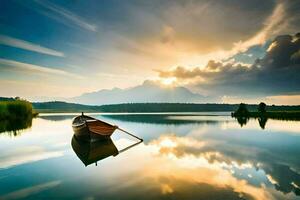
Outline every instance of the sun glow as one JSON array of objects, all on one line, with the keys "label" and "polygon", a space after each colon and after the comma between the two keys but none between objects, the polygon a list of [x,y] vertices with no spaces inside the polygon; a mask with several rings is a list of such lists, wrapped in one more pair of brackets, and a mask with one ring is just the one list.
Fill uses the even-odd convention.
[{"label": "sun glow", "polygon": [[166,86],[174,86],[176,82],[177,79],[174,77],[170,77],[172,78],[165,78],[160,80],[161,83]]}]

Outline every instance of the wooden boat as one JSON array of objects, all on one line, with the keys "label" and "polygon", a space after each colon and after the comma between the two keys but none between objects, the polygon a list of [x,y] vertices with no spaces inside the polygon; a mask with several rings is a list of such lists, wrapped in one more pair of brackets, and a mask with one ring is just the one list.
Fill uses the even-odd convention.
[{"label": "wooden boat", "polygon": [[104,159],[110,156],[115,156],[119,154],[118,150],[111,139],[102,140],[93,142],[85,142],[81,140],[80,140],[73,136],[71,143],[71,145],[78,158],[82,161],[85,166],[87,166],[91,164]]},{"label": "wooden boat", "polygon": [[74,133],[74,134],[77,139],[89,141],[110,139],[110,137],[114,132],[117,129],[137,139],[141,142],[144,140],[120,128],[119,127],[102,121],[89,116],[87,116],[82,113],[81,115],[74,118],[72,122],[72,126]]},{"label": "wooden boat", "polygon": [[87,116],[82,113],[82,115],[78,116],[73,119],[72,126],[75,135],[78,139],[85,140],[94,140],[109,139],[110,137],[113,133],[118,127],[107,123],[89,116]]}]

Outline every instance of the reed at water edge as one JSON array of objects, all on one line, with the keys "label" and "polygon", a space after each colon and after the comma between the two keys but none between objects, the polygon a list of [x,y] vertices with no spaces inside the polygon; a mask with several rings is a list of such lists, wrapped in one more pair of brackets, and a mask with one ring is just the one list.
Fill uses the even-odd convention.
[{"label": "reed at water edge", "polygon": [[37,114],[33,109],[31,103],[25,100],[21,100],[17,99],[18,100],[6,101],[0,101],[0,132],[10,131],[14,131],[14,135],[17,134],[16,130],[24,129],[31,126],[32,120],[33,117],[37,116]]},{"label": "reed at water edge", "polygon": [[38,114],[36,113],[35,113],[32,107],[31,103],[25,100],[15,100],[13,101],[1,101],[0,104],[0,120],[14,120],[30,118],[34,117]]}]

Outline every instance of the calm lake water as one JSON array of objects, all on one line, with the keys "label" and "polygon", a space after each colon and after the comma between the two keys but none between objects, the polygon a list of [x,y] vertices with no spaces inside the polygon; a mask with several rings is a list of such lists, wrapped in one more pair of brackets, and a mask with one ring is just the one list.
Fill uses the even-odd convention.
[{"label": "calm lake water", "polygon": [[4,132],[0,134],[0,199],[121,199],[260,199],[300,199],[300,122],[271,120],[261,122],[252,119],[242,126],[226,113],[199,113],[203,116],[198,116],[190,114],[146,115],[92,115],[95,117],[117,125],[143,138],[145,141],[117,155],[114,148],[120,150],[134,144],[136,140],[117,130],[112,138],[114,143],[107,144],[111,149],[103,153],[100,143],[92,146],[72,141],[73,133],[71,126],[73,115],[60,114],[42,115],[38,118],[34,119],[30,128],[17,132]]}]

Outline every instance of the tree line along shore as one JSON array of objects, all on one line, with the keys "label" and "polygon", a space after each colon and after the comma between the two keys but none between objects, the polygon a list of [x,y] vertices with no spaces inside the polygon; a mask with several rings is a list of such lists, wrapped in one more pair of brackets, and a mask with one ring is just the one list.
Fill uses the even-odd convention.
[{"label": "tree line along shore", "polygon": [[20,98],[0,98],[0,119],[9,118],[13,119],[19,117],[30,116],[32,117],[36,115],[36,112],[43,113],[68,112],[66,113],[75,112],[92,112],[115,113],[147,113],[170,112],[232,112],[232,117],[258,117],[262,116],[266,117],[283,118],[281,117],[300,118],[300,105],[296,106],[276,105],[267,105],[263,103],[259,104],[225,104],[209,103],[205,104],[191,103],[129,103],[105,105],[86,105],[59,101],[47,102],[33,102],[31,103],[25,100],[21,100]]},{"label": "tree line along shore", "polygon": [[[121,113],[139,113],[172,112],[232,112],[238,109],[239,104],[229,104],[207,103],[128,103],[105,105],[87,105],[57,101],[51,102],[32,102],[33,107],[36,111],[40,113],[49,112],[88,112]],[[269,111],[300,111],[300,106],[273,105],[269,105],[265,108]],[[248,104],[246,108],[250,111],[256,111],[258,105],[254,104]]]}]

